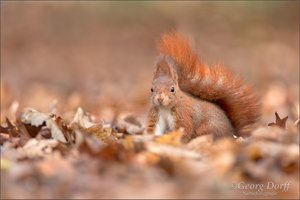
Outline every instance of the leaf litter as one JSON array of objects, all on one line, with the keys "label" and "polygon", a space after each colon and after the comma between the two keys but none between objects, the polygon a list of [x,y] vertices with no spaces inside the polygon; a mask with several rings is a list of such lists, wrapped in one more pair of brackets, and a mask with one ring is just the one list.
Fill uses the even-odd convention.
[{"label": "leaf litter", "polygon": [[[245,197],[243,193],[230,188],[231,184],[243,181],[251,183],[281,182],[289,180],[292,184],[288,193],[278,191],[277,198],[289,197],[299,194],[296,189],[299,185],[297,178],[299,174],[299,136],[296,126],[286,126],[287,117],[281,120],[276,112],[276,126],[258,126],[248,138],[223,138],[215,141],[210,135],[199,137],[186,144],[182,140],[183,130],[176,130],[162,136],[146,135],[142,124],[134,115],[126,113],[116,116],[111,123],[94,121],[92,116],[79,107],[70,123],[59,115],[45,113],[29,108],[16,117],[16,122],[12,122],[7,118],[5,124],[1,125],[1,137],[6,136],[6,140],[1,139],[1,174],[7,183],[0,186],[5,191],[1,195],[5,198],[17,198],[21,194],[26,193],[23,197],[33,197],[25,192],[23,186],[27,185],[31,190],[36,192],[34,197],[47,198],[67,197],[72,198],[117,198],[124,197],[131,198],[136,197],[195,198],[200,196],[215,197],[219,196],[240,198]],[[17,192],[13,194],[7,191],[13,186]]]}]

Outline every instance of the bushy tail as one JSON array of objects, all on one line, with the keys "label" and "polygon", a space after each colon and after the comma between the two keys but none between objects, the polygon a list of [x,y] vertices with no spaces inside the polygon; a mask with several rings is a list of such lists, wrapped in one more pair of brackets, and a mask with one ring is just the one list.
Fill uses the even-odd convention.
[{"label": "bushy tail", "polygon": [[177,62],[177,69],[179,86],[182,90],[199,98],[213,102],[219,105],[224,110],[236,131],[236,135],[241,134],[243,128],[256,122],[260,116],[260,105],[258,99],[254,94],[251,88],[243,83],[239,77],[234,76],[231,72],[221,65],[209,66],[203,64],[189,44],[188,40],[177,32],[166,34],[164,34],[158,44],[158,48],[160,53],[171,56]]}]

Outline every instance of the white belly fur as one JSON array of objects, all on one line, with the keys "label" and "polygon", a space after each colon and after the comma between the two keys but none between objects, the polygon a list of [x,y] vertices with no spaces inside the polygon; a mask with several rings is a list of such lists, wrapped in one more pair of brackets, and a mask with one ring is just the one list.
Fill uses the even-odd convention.
[{"label": "white belly fur", "polygon": [[171,113],[171,110],[169,109],[160,109],[158,113],[159,117],[158,122],[156,125],[155,130],[155,135],[163,135],[168,129],[169,131],[174,129],[174,119]]}]

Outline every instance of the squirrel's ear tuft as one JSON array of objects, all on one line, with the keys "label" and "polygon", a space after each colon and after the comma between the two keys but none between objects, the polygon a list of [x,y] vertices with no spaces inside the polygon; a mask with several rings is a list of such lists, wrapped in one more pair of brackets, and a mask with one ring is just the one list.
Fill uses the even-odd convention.
[{"label": "squirrel's ear tuft", "polygon": [[175,70],[175,65],[173,59],[169,56],[161,56],[163,55],[159,56],[156,66],[155,73],[155,75],[153,76],[157,77],[162,76],[166,76],[172,78],[173,80],[177,80],[177,76]]}]

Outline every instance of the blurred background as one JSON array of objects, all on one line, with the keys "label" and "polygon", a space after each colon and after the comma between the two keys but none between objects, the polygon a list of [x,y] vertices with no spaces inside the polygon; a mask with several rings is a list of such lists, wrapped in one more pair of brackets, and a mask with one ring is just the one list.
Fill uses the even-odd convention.
[{"label": "blurred background", "polygon": [[17,1],[13,2],[1,1],[1,120],[17,103],[21,108],[29,106],[45,111],[56,105],[58,113],[70,116],[67,111],[74,112],[77,106],[81,106],[99,119],[110,120],[113,115],[112,109],[118,108],[123,111],[135,112],[142,116],[147,113],[148,98],[155,61],[157,55],[156,42],[163,33],[176,30],[186,34],[205,63],[222,63],[236,73],[241,75],[247,83],[253,85],[255,90],[262,98],[264,115],[263,120],[268,121],[273,120],[275,110],[282,116],[289,115],[290,119],[296,120],[299,116],[299,1],[220,1],[209,2],[203,1],[179,2],[150,2],[146,1],[136,2],[85,2],[69,1],[61,2]]},{"label": "blurred background", "polygon": [[[191,1],[187,2],[175,1],[143,1],[137,2],[109,1],[1,1],[1,116],[0,120],[1,184],[1,198],[96,198],[102,197],[115,198],[133,197],[146,198],[218,198],[294,198],[299,195],[299,125],[293,125],[299,117],[299,1]],[[134,142],[126,137],[114,143],[104,146],[101,137],[116,137],[102,130],[93,130],[93,134],[100,133],[96,139],[85,135],[80,144],[80,137],[76,138],[79,144],[75,147],[60,145],[49,147],[48,140],[42,138],[47,129],[41,129],[36,138],[26,138],[23,133],[20,137],[10,138],[14,130],[6,117],[14,124],[16,115],[26,107],[30,107],[46,113],[53,112],[70,123],[78,106],[93,115],[96,123],[102,127],[101,119],[116,125],[123,114],[132,113],[131,123],[145,125],[149,102],[148,98],[150,90],[155,61],[158,54],[156,44],[162,33],[178,30],[188,37],[204,62],[210,64],[222,63],[244,79],[246,83],[251,84],[261,99],[263,112],[259,128],[252,132],[251,140],[221,140],[215,147],[205,135],[194,146],[201,156],[200,160],[182,159],[169,155],[161,148],[162,154],[142,149],[150,143]],[[258,184],[273,181],[279,183],[291,182],[289,192],[276,190],[274,195],[259,196],[244,194],[250,190],[234,190],[230,186],[241,181]],[[276,110],[281,118],[288,116],[287,130],[266,126],[275,120]],[[60,120],[60,128],[65,129]]]}]

